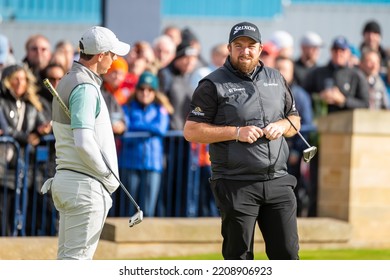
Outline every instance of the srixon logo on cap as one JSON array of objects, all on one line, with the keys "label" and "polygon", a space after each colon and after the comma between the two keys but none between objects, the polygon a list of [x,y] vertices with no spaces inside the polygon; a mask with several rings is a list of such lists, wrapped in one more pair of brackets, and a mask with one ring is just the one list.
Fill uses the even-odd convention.
[{"label": "srixon logo on cap", "polygon": [[242,30],[249,30],[255,32],[256,32],[256,28],[252,27],[254,26],[248,26],[245,25],[241,26],[236,26],[234,29],[233,35],[234,35],[238,32]]}]

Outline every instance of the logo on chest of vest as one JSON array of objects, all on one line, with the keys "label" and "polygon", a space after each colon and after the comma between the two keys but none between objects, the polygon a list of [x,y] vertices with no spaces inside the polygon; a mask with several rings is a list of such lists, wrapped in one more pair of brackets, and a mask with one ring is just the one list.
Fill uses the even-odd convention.
[{"label": "logo on chest of vest", "polygon": [[263,85],[264,87],[273,86],[278,86],[278,84],[276,83],[268,83],[264,82]]},{"label": "logo on chest of vest", "polygon": [[245,88],[230,88],[228,89],[229,93],[231,93],[239,91],[245,91]]}]

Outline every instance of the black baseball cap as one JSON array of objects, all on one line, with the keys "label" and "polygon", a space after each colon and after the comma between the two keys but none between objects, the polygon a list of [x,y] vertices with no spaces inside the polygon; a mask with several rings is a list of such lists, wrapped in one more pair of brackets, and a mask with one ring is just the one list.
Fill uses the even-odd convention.
[{"label": "black baseball cap", "polygon": [[245,36],[251,38],[256,41],[256,42],[261,43],[261,35],[257,26],[252,23],[246,22],[242,22],[233,26],[230,32],[229,40],[229,44],[230,43],[236,39],[236,38]]},{"label": "black baseball cap", "polygon": [[368,22],[367,22],[363,29],[363,34],[367,32],[378,33],[376,34],[381,34],[381,29],[379,24],[375,21],[370,21]]}]

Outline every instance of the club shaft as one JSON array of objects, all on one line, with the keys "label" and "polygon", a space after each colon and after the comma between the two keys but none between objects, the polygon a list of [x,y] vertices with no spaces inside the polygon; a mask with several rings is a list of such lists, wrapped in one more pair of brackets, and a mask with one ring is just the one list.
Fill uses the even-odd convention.
[{"label": "club shaft", "polygon": [[[70,111],[57,92],[48,79],[44,79],[43,82],[44,84],[53,96],[59,103],[61,107],[69,118],[71,118],[71,116]],[[99,150],[102,156],[104,162],[109,170],[113,175],[114,177],[119,183],[121,187],[131,201],[137,209],[137,211],[141,211],[139,206],[131,195],[126,188],[113,171],[110,166],[108,161],[103,153],[99,147]]]},{"label": "club shaft", "polygon": [[303,136],[295,126],[287,116],[286,118],[297,133],[299,136],[307,146],[309,148],[311,148],[311,146],[306,140]]},{"label": "club shaft", "polygon": [[297,129],[297,133],[303,141],[307,146],[309,148],[311,148],[311,146],[302,135]]},{"label": "club shaft", "polygon": [[119,183],[121,187],[131,201],[137,209],[138,212],[140,209],[139,205],[138,205],[134,199],[123,184],[113,171],[112,171],[110,166],[107,160],[102,151],[100,151],[102,155],[103,160],[108,168],[115,178]]}]

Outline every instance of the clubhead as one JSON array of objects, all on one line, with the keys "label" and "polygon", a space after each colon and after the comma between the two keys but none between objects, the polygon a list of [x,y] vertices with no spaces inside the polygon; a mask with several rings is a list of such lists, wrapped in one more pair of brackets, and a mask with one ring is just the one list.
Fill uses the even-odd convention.
[{"label": "clubhead", "polygon": [[133,227],[135,225],[139,224],[143,219],[143,212],[142,210],[138,210],[137,213],[132,216],[129,221],[129,227]]},{"label": "clubhead", "polygon": [[317,147],[313,146],[312,146],[308,148],[303,151],[303,158],[304,162],[310,162],[311,159],[316,155],[317,151]]}]

